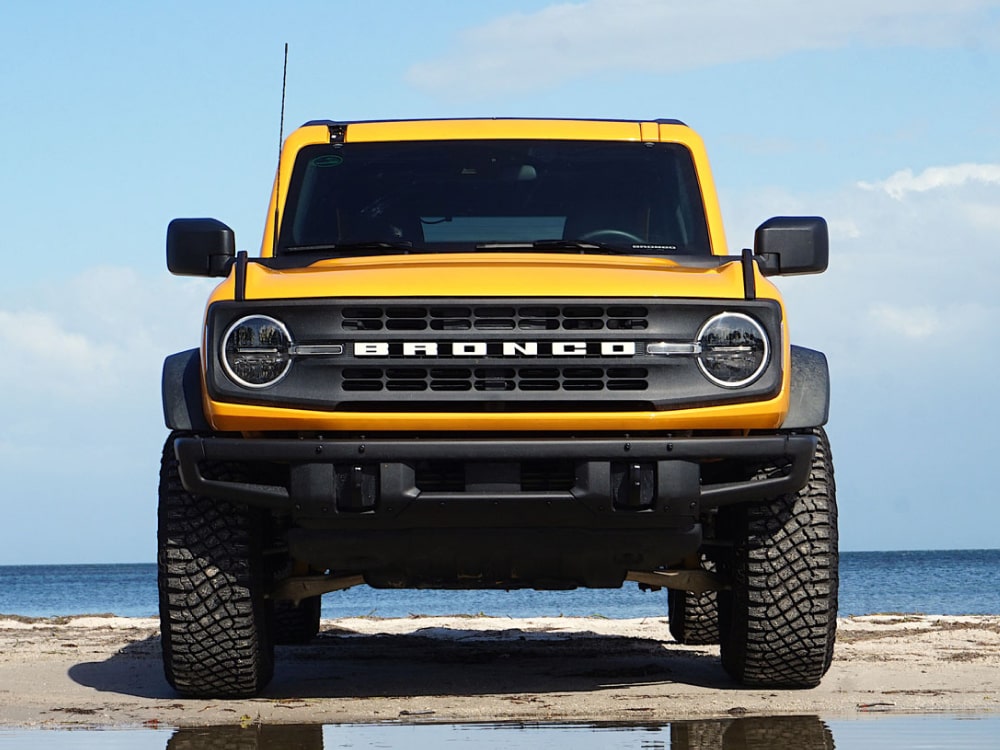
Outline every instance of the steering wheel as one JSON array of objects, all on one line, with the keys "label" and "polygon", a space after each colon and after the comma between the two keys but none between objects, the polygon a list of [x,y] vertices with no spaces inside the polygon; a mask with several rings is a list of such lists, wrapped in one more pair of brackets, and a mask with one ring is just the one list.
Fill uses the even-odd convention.
[{"label": "steering wheel", "polygon": [[641,244],[645,241],[637,236],[626,231],[615,229],[596,229],[580,235],[577,239],[584,242],[590,241],[600,243],[606,242],[611,243],[625,241],[630,244]]}]

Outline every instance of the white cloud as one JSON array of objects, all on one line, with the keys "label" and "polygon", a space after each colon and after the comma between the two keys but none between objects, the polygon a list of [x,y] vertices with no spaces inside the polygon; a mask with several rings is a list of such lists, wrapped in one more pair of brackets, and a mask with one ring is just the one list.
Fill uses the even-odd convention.
[{"label": "white cloud", "polygon": [[831,240],[835,241],[839,239],[855,239],[861,236],[861,231],[855,220],[848,218],[829,219],[828,226]]},{"label": "white cloud", "polygon": [[1000,236],[1000,210],[997,202],[990,203],[968,202],[962,206],[962,215],[972,225],[990,231],[995,237]]},{"label": "white cloud", "polygon": [[895,199],[899,200],[909,193],[921,193],[939,189],[959,187],[972,183],[1000,185],[1000,164],[984,164],[966,163],[957,165],[940,167],[930,167],[915,175],[911,169],[905,169],[895,173],[885,180],[872,183],[859,181],[858,188],[871,191],[882,191]]},{"label": "white cloud", "polygon": [[898,307],[882,304],[878,304],[871,308],[869,315],[875,326],[883,332],[900,334],[909,339],[925,339],[938,333],[945,328],[939,312],[931,307]]},{"label": "white cloud", "polygon": [[67,409],[86,404],[125,404],[146,398],[154,390],[162,358],[172,351],[197,346],[206,291],[204,282],[168,278],[165,273],[155,278],[144,277],[132,269],[116,267],[92,268],[58,286],[29,291],[21,297],[30,301],[7,300],[0,309],[0,349],[9,353],[8,365],[0,370],[0,389],[15,396],[14,408],[6,413],[8,424],[18,411],[29,415],[40,406],[58,403]]},{"label": "white cloud", "polygon": [[[17,362],[17,369],[37,367],[43,370],[56,371],[69,378],[94,377],[107,371],[113,358],[113,353],[110,347],[98,343],[82,334],[68,331],[50,314],[31,311],[0,311],[0,349],[11,354],[9,361]],[[18,377],[24,373],[10,374]]]},{"label": "white cloud", "polygon": [[[753,190],[730,197],[724,208],[730,237],[736,241],[752,236],[753,227],[769,215],[806,211],[826,216],[831,232],[830,267],[821,277],[776,278],[789,307],[789,318],[794,342],[826,351],[838,382],[858,385],[885,381],[925,384],[930,390],[957,362],[976,363],[990,372],[1000,366],[1000,349],[983,343],[996,339],[995,321],[1000,319],[1000,302],[995,289],[1000,273],[1000,217],[996,208],[1000,203],[1000,180],[986,179],[992,172],[959,164],[937,167],[933,177],[913,184],[937,186],[923,190],[874,190],[856,183],[822,194],[787,193],[783,198],[774,190]],[[891,176],[876,184],[902,185]]]},{"label": "white cloud", "polygon": [[[968,302],[956,301],[953,296],[922,305],[890,304],[881,303],[873,305],[867,312],[875,335],[886,334],[902,335],[905,339],[948,346],[952,345],[956,352],[963,350],[963,358],[970,356],[969,346],[975,346],[976,341],[984,341],[997,334],[993,329],[1000,310],[1000,306],[988,300]],[[997,356],[989,351],[988,356]]]},{"label": "white cloud", "polygon": [[410,66],[405,78],[416,87],[454,97],[541,89],[589,74],[627,71],[663,73],[752,60],[773,59],[795,52],[841,48],[851,44],[940,46],[991,43],[982,11],[997,5],[989,0],[954,0],[946,5],[934,0],[884,0],[878,3],[856,0],[820,4],[775,0],[747,3],[736,0],[708,0],[698,3],[664,2],[660,0],[587,0],[583,2],[550,5],[537,12],[506,15],[461,33],[453,47],[440,57]]}]

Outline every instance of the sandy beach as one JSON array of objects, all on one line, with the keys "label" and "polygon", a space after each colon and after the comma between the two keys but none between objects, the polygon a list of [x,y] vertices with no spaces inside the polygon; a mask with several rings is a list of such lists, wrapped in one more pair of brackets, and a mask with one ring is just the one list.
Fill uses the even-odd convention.
[{"label": "sandy beach", "polygon": [[836,660],[820,687],[812,690],[750,690],[737,687],[720,668],[717,648],[681,646],[670,639],[666,619],[415,617],[393,619],[361,618],[323,620],[321,635],[310,645],[278,647],[276,677],[262,697],[246,701],[180,699],[163,680],[157,620],[100,616],[35,619],[0,615],[0,726],[187,726],[248,723],[274,724],[403,721],[658,721],[719,716],[800,714],[843,715],[864,712],[1000,712],[1000,616],[878,615],[840,620]]}]

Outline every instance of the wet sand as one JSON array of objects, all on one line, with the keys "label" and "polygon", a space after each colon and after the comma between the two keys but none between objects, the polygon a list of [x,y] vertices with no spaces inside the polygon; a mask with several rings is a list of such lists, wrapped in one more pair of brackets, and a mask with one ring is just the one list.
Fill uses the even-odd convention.
[{"label": "wet sand", "polygon": [[680,646],[671,640],[665,619],[428,617],[324,619],[320,636],[311,645],[278,647],[275,679],[260,698],[249,700],[192,700],[179,698],[163,680],[157,620],[101,616],[35,619],[0,616],[0,726],[190,726],[245,723],[282,724],[402,721],[468,722],[483,721],[654,721],[733,716],[812,714],[827,716],[855,715],[861,712],[1000,712],[1000,616],[946,616],[884,615],[841,619],[835,661],[820,687],[812,690],[758,690],[739,688],[721,670],[717,647]]}]

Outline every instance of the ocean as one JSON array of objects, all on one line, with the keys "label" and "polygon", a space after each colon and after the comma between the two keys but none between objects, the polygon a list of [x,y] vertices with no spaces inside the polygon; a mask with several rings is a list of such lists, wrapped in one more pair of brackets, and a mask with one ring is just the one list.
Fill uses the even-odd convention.
[{"label": "ocean", "polygon": [[[1000,586],[995,585],[1000,568],[1000,550],[957,550],[941,551],[841,552],[840,617],[881,613],[964,614],[1000,614]],[[635,584],[627,583],[621,590],[503,591],[374,590],[364,586],[323,596],[322,616],[326,618],[366,615],[382,617],[399,617],[414,614],[434,615],[477,614],[512,617],[543,616],[599,616],[616,619],[664,616],[667,608],[665,592],[641,592]],[[157,614],[156,567],[153,563],[129,564],[0,566],[0,613],[34,617],[107,613],[128,617],[145,617]]]}]

